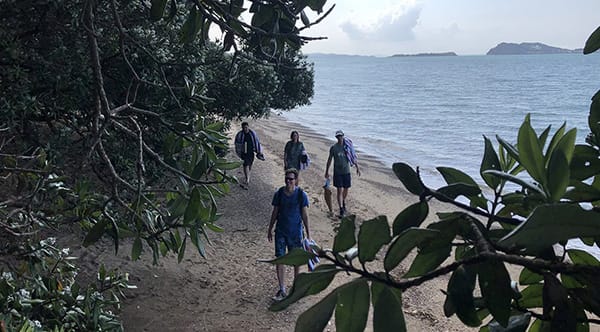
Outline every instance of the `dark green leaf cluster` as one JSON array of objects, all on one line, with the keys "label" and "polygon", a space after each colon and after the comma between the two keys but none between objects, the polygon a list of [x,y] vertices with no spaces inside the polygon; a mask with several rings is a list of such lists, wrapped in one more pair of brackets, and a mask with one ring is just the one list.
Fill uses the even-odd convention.
[{"label": "dark green leaf cluster", "polygon": [[[152,257],[154,262],[170,253],[184,259],[186,247],[191,245],[204,257],[209,231],[220,231],[217,201],[237,180],[231,173],[241,164],[225,159],[229,144],[227,130],[232,119],[267,116],[272,109],[288,110],[308,103],[313,94],[313,70],[299,51],[299,45],[310,39],[300,36],[300,28],[294,27],[305,7],[320,12],[325,1],[266,1],[276,15],[261,19],[265,25],[281,24],[279,31],[268,31],[244,22],[240,15],[255,2],[198,0],[194,1],[161,0],[143,1],[88,1],[7,0],[0,3],[0,175],[5,186],[0,194],[0,256],[28,263],[31,258],[22,254],[25,246],[36,241],[40,231],[49,226],[61,232],[64,225],[76,223],[85,232],[84,245],[92,245],[104,236],[111,237],[116,252],[124,240],[132,242],[131,258]],[[2,307],[0,321],[22,322],[37,316],[11,302],[11,307]],[[108,321],[88,307],[77,320]],[[262,46],[266,40],[275,40],[279,46],[264,53]],[[71,325],[66,329],[97,330],[99,325]],[[10,319],[13,309],[17,310],[20,319]],[[215,34],[220,29],[222,38],[211,40]]]},{"label": "dark green leaf cluster", "polygon": [[23,265],[17,270],[3,271],[0,277],[0,320],[2,328],[8,331],[98,331],[103,330],[122,331],[123,328],[118,318],[113,312],[119,308],[123,290],[132,286],[128,284],[127,275],[120,274],[115,271],[107,271],[101,266],[95,282],[83,288],[75,280],[78,270],[74,263],[77,258],[69,255],[69,250],[56,248],[54,238],[48,238],[26,248],[27,263]]}]

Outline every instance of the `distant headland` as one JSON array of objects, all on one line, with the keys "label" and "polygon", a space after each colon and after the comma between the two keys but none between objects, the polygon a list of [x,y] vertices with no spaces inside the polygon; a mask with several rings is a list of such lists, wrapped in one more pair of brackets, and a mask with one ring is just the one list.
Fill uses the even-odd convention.
[{"label": "distant headland", "polygon": [[518,44],[516,43],[510,43],[502,42],[488,51],[485,55],[514,55],[537,54],[553,54],[576,53],[582,53],[582,49],[573,49],[573,50],[555,47],[547,45],[542,43],[536,42],[526,42]]},{"label": "distant headland", "polygon": [[411,56],[420,57],[441,56],[456,56],[458,55],[454,52],[442,52],[440,53],[427,53],[407,54],[395,54],[391,56],[394,57],[413,57]]}]

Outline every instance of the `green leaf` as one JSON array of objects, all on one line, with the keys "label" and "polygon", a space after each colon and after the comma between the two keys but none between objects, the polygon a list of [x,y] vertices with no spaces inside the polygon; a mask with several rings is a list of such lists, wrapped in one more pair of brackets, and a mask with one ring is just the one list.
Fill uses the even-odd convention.
[{"label": "green leaf", "polygon": [[423,250],[419,251],[412,264],[408,272],[403,277],[408,278],[419,276],[431,271],[436,268],[447,259],[450,255],[452,247],[450,244],[446,246],[427,251]]},{"label": "green leaf", "polygon": [[542,152],[542,147],[540,146],[538,138],[530,123],[530,115],[528,114],[525,119],[519,130],[517,147],[519,151],[520,162],[534,180],[543,185],[545,182],[546,177],[544,165],[544,160]]},{"label": "green leaf", "polygon": [[355,216],[351,214],[351,216],[343,218],[339,227],[338,233],[336,235],[334,239],[334,243],[333,250],[336,254],[347,250],[352,247],[356,244],[355,231]]},{"label": "green leaf", "polygon": [[552,151],[562,151],[566,158],[568,163],[570,163],[574,154],[576,137],[577,135],[577,129],[573,128],[566,133],[558,142],[556,148]]},{"label": "green leaf", "polygon": [[305,265],[311,259],[315,257],[315,255],[303,250],[299,248],[292,248],[286,255],[278,257],[274,259],[270,260],[259,260],[262,262],[268,263],[276,265],[276,264],[280,264],[292,266],[298,266]]},{"label": "green leaf", "polygon": [[204,258],[206,258],[206,255],[202,241],[199,236],[200,236],[201,228],[198,224],[194,224],[189,230],[190,234],[190,239],[193,245],[197,248],[200,255]]},{"label": "green leaf", "polygon": [[221,233],[224,232],[224,229],[221,227],[213,223],[206,223],[205,226],[212,231],[217,233]]},{"label": "green leaf", "polygon": [[373,331],[378,332],[407,332],[405,319],[403,313],[401,292],[397,290],[388,287],[380,283],[372,282],[373,304]]},{"label": "green leaf", "polygon": [[293,303],[306,296],[317,294],[327,288],[337,273],[343,270],[336,269],[334,265],[320,265],[315,271],[308,273],[301,273],[295,278],[293,286],[289,295],[281,301],[272,304],[268,309],[272,311],[279,311],[283,310]]},{"label": "green leaf", "polygon": [[539,135],[538,139],[541,147],[545,146],[545,142],[546,142],[548,136],[551,129],[551,126],[549,126]]},{"label": "green leaf", "polygon": [[477,266],[479,284],[484,301],[486,306],[496,321],[498,321],[502,326],[507,327],[510,316],[511,308],[511,294],[512,292],[510,284],[511,282],[510,277],[503,263],[496,261],[487,261]]},{"label": "green leaf", "polygon": [[526,268],[523,268],[520,274],[519,279],[519,284],[523,285],[527,285],[536,284],[542,281],[543,280],[543,276],[532,271]]},{"label": "green leaf", "polygon": [[543,284],[534,284],[527,287],[520,292],[522,296],[518,301],[520,307],[527,308],[538,308],[543,306]]},{"label": "green leaf", "polygon": [[592,133],[595,137],[593,138],[597,145],[600,138],[600,90],[595,93],[595,94],[592,98],[592,102],[590,107],[590,111],[588,117],[588,125]]},{"label": "green leaf", "polygon": [[379,217],[369,220],[363,222],[360,228],[358,236],[358,241],[359,259],[361,263],[368,262],[374,260],[375,256],[382,246],[389,243],[391,240],[389,223],[386,216],[379,216]]},{"label": "green leaf", "polygon": [[481,189],[477,186],[470,185],[463,183],[453,183],[453,184],[443,187],[437,189],[438,192],[444,195],[453,200],[462,195],[463,196],[469,198],[475,197],[481,193]]},{"label": "green leaf", "polygon": [[577,202],[592,202],[600,200],[600,189],[596,188],[597,187],[581,182],[576,183],[572,183],[573,187],[567,190],[564,196],[564,198]]},{"label": "green leaf", "polygon": [[481,176],[484,181],[490,188],[495,189],[500,185],[501,181],[496,177],[492,176],[488,174],[484,174],[484,171],[491,170],[502,171],[498,155],[494,149],[492,144],[490,140],[484,135],[484,154],[482,162],[481,161],[480,172]]},{"label": "green leaf", "polygon": [[180,245],[178,248],[178,264],[179,262],[180,264],[184,257],[186,249],[187,237],[187,233],[186,235],[183,240],[182,240]]},{"label": "green leaf", "polygon": [[600,315],[600,291],[597,285],[594,287],[589,286],[585,288],[580,288],[572,289],[571,291],[577,299],[577,300],[581,301],[586,310],[591,312],[595,314],[596,316]]},{"label": "green leaf", "polygon": [[440,232],[436,230],[423,229],[417,228],[411,228],[404,231],[390,246],[385,256],[384,265],[385,270],[389,272],[395,268],[415,247],[439,236]]},{"label": "green leaf", "polygon": [[188,16],[181,29],[181,43],[189,43],[193,41],[200,30],[203,26],[204,18],[201,12],[197,12],[196,6],[192,6],[189,12]]},{"label": "green leaf", "polygon": [[547,148],[545,158],[547,163],[549,159],[557,145],[559,141],[564,135],[564,133],[566,129],[566,121],[555,133],[550,143]]},{"label": "green leaf", "polygon": [[482,323],[477,314],[474,302],[473,293],[475,282],[475,274],[471,271],[463,266],[459,266],[452,274],[448,283],[447,292],[448,299],[452,304],[459,319],[466,325],[472,327],[477,327]]},{"label": "green leaf", "polygon": [[393,237],[401,233],[405,230],[412,227],[419,227],[426,218],[429,212],[429,209],[427,201],[420,201],[420,202],[413,204],[406,208],[398,214],[394,220],[393,225]]},{"label": "green leaf", "polygon": [[437,169],[441,174],[445,180],[447,184],[463,183],[474,187],[478,187],[477,183],[467,174],[457,169],[448,167],[437,167]]},{"label": "green leaf", "polygon": [[549,160],[548,170],[546,183],[547,183],[550,198],[552,202],[559,202],[564,195],[566,191],[567,186],[569,183],[570,174],[568,161],[562,150],[556,148]]},{"label": "green leaf", "polygon": [[497,135],[496,134],[496,138],[501,147],[505,149],[508,154],[509,155],[517,161],[521,160],[520,159],[518,150],[511,144],[503,139]]},{"label": "green leaf", "polygon": [[337,302],[337,289],[333,291],[320,301],[301,314],[296,321],[295,332],[305,332],[324,331],[329,321]]},{"label": "green leaf", "polygon": [[570,170],[571,178],[581,181],[600,173],[600,163],[599,152],[591,146],[587,145],[576,145],[574,150],[573,157],[570,164]]},{"label": "green leaf", "polygon": [[132,261],[134,261],[138,260],[141,254],[142,250],[142,242],[140,237],[136,237],[133,243],[132,248],[131,257]]},{"label": "green leaf", "polygon": [[184,224],[188,224],[192,222],[198,218],[200,210],[202,207],[202,201],[200,192],[198,188],[194,187],[193,189],[185,211],[183,220]]},{"label": "green leaf", "polygon": [[598,27],[588,38],[586,42],[583,50],[583,54],[589,54],[594,52],[600,48],[600,27]]},{"label": "green leaf", "polygon": [[572,249],[568,249],[567,252],[570,258],[574,264],[578,264],[590,266],[600,266],[600,262],[594,256],[587,252],[582,250]]},{"label": "green leaf", "polygon": [[167,1],[168,0],[152,0],[151,3],[151,8],[150,19],[153,21],[157,21],[161,19],[164,13],[166,7]]},{"label": "green leaf", "polygon": [[215,167],[222,170],[231,170],[239,168],[243,164],[240,162],[229,162],[225,160],[221,159],[219,159],[215,161],[215,163],[214,167]]},{"label": "green leaf", "polygon": [[86,247],[99,240],[105,232],[106,228],[109,223],[109,219],[105,218],[96,223],[90,230],[86,236],[83,242],[83,246]]},{"label": "green leaf", "polygon": [[600,236],[600,213],[589,210],[585,210],[578,205],[564,204],[557,204],[553,205],[544,205],[536,207],[526,221],[522,223],[510,233],[499,241],[499,244],[508,247],[514,247],[525,248],[527,253],[539,253],[544,249],[556,243],[574,238],[585,237],[593,237]]},{"label": "green leaf", "polygon": [[176,218],[184,215],[187,206],[188,200],[182,195],[177,195],[176,198],[172,199],[168,201],[167,206],[172,217]]},{"label": "green leaf", "polygon": [[369,301],[370,297],[369,287],[367,281],[363,279],[359,279],[358,281],[350,283],[338,288],[338,297],[335,311],[336,331],[360,332],[363,331],[366,325],[370,303]]},{"label": "green leaf", "polygon": [[323,10],[323,6],[325,5],[326,1],[327,0],[307,0],[307,4],[312,10],[318,12],[316,13],[321,13]]},{"label": "green leaf", "polygon": [[408,165],[404,163],[394,163],[392,167],[393,171],[403,184],[408,191],[416,195],[420,195],[424,189],[418,177],[418,174]]},{"label": "green leaf", "polygon": [[255,7],[253,2],[254,15],[252,15],[251,24],[252,26],[260,28],[264,25],[272,22],[276,14],[272,6],[264,4],[259,4]]},{"label": "green leaf", "polygon": [[545,194],[542,189],[535,184],[524,180],[510,174],[493,170],[489,170],[484,172],[485,174],[489,174],[506,180],[517,184],[532,191],[545,196]]}]

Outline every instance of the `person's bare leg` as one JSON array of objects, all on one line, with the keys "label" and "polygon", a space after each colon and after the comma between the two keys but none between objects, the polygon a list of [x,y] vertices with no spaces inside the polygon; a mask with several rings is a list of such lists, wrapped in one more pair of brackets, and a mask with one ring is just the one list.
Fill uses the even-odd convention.
[{"label": "person's bare leg", "polygon": [[252,165],[250,165],[248,166],[247,177],[247,185],[249,185],[251,174]]},{"label": "person's bare leg", "polygon": [[279,288],[281,290],[285,290],[285,266],[281,264],[277,264],[276,266],[277,280],[278,278]]},{"label": "person's bare leg", "polygon": [[342,193],[342,206],[345,210],[345,204],[346,198],[348,194],[349,188],[345,187],[347,188],[343,188]]},{"label": "person's bare leg", "polygon": [[243,170],[244,168],[245,183],[244,183],[246,186],[249,185],[250,177],[251,166],[244,166]]},{"label": "person's bare leg", "polygon": [[336,196],[338,203],[338,205],[340,209],[342,208],[343,200],[343,189],[345,188],[337,187],[336,186],[337,192],[336,191]]}]

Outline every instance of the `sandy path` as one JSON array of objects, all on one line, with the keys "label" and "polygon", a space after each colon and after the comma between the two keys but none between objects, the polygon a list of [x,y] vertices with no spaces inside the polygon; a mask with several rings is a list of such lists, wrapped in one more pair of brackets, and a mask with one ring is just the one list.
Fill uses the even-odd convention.
[{"label": "sandy path", "polygon": [[[322,247],[331,247],[337,221],[326,217],[321,185],[329,146],[333,143],[320,135],[285,121],[281,117],[273,116],[271,118],[250,123],[250,127],[258,132],[267,160],[255,162],[249,191],[233,186],[231,194],[219,201],[219,209],[223,214],[219,222],[226,232],[209,234],[213,244],[207,247],[208,259],[204,259],[189,246],[183,262],[178,264],[175,257],[162,258],[159,266],[151,266],[151,257],[145,254],[139,262],[130,262],[127,258],[128,249],[125,245],[117,258],[111,250],[87,254],[91,260],[104,262],[109,267],[117,267],[130,272],[132,282],[138,286],[124,302],[122,317],[127,331],[293,331],[296,317],[326,294],[303,299],[283,312],[273,313],[267,309],[277,288],[274,267],[256,260],[273,257],[273,247],[266,239],[266,230],[271,210],[270,202],[274,191],[283,184],[282,150],[291,130],[297,129],[312,159],[311,167],[302,173],[300,184],[309,195],[310,201],[309,216],[313,237]],[[391,222],[397,213],[417,199],[407,193],[391,171],[364,154],[359,154],[362,177],[353,176],[353,184],[348,201],[349,212],[357,214],[358,221],[372,218],[379,214],[385,214]],[[442,278],[405,292],[404,309],[409,331],[466,331],[456,318],[444,318],[441,307],[444,298],[439,289],[445,289],[447,278]],[[335,330],[334,322],[330,322],[329,332]],[[288,286],[293,283],[288,269]],[[339,285],[342,281],[337,279],[333,285]],[[241,178],[243,172],[237,171],[236,175]],[[332,128],[331,137],[336,128]]]}]

